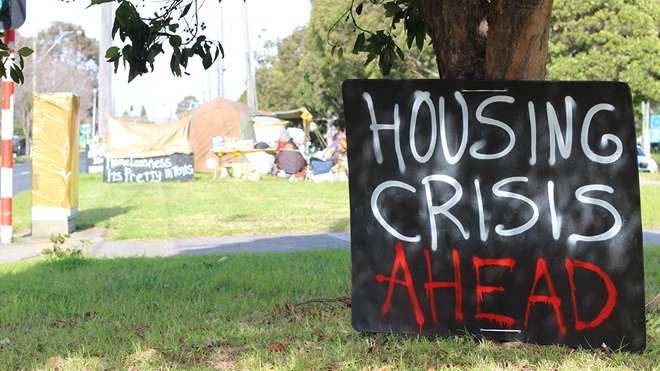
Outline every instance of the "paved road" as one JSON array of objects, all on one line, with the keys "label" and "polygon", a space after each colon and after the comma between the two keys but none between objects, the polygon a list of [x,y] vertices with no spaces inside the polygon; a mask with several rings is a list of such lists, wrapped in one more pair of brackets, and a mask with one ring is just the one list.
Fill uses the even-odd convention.
[{"label": "paved road", "polygon": [[[62,248],[82,248],[82,240],[92,242],[86,252],[89,256],[102,258],[131,257],[163,257],[179,255],[272,252],[287,252],[316,249],[339,248],[350,248],[350,236],[349,232],[307,234],[302,235],[298,234],[251,236],[237,236],[171,240],[154,242],[132,241],[106,241],[103,235],[107,230],[100,228],[91,228],[74,232],[65,242]],[[9,245],[0,245],[0,263],[9,262],[39,257],[44,249],[53,247],[47,238],[39,238],[26,235],[19,237],[17,241]]]},{"label": "paved road", "polygon": [[644,245],[649,245],[660,246],[660,229],[651,229],[647,230],[643,230],[643,241]]},{"label": "paved road", "polygon": [[31,190],[32,184],[32,162],[24,162],[22,163],[17,163],[13,165],[13,194],[14,196],[22,192]]},{"label": "paved road", "polygon": [[[18,194],[32,189],[32,164],[31,160],[26,162],[14,163],[13,166],[13,192],[12,192],[14,196]],[[87,157],[85,152],[80,153],[80,173],[86,173],[87,166],[86,165],[87,161]]]},{"label": "paved road", "polygon": [[[179,255],[205,254],[246,253],[275,252],[286,252],[315,249],[340,248],[350,248],[350,233],[344,232],[297,235],[293,234],[281,235],[218,237],[206,238],[173,240],[153,242],[131,241],[106,241],[103,235],[107,230],[99,228],[91,228],[74,232],[63,247],[81,248],[83,240],[91,242],[91,246],[86,252],[89,256],[110,258],[123,257],[163,257]],[[37,238],[26,235],[10,245],[0,245],[0,263],[29,259],[39,257],[43,249],[53,247],[47,238]],[[660,246],[660,229],[643,231],[644,246]]]}]

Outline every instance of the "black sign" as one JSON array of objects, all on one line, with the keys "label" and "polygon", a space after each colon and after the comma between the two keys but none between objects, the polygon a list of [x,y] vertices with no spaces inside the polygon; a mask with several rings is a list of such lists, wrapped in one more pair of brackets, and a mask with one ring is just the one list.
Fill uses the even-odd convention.
[{"label": "black sign", "polygon": [[627,84],[608,82],[539,82],[350,80],[343,84],[348,146],[352,259],[352,323],[358,331],[457,335],[467,332],[494,339],[586,346],[642,350],[645,346],[644,284],[641,219],[634,122],[630,92]]},{"label": "black sign", "polygon": [[148,158],[106,158],[104,163],[103,180],[106,182],[118,183],[127,182],[150,182],[177,181],[192,180],[194,175],[193,162],[193,155],[185,154],[174,154],[167,156],[163,156]]}]

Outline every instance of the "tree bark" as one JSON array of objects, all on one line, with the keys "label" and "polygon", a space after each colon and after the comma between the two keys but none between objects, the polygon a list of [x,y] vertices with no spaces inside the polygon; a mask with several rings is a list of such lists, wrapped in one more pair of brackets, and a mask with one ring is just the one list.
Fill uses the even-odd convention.
[{"label": "tree bark", "polygon": [[553,0],[499,0],[494,3],[491,13],[488,18],[488,40],[486,50],[486,63],[485,78],[490,79],[527,80],[545,80],[548,49],[549,27]]},{"label": "tree bark", "polygon": [[466,0],[417,0],[423,18],[428,27],[436,57],[440,78],[453,79],[497,79],[520,80],[544,80],[546,73],[546,67],[550,17],[554,0]]},{"label": "tree bark", "polygon": [[483,79],[485,68],[485,53],[486,39],[485,34],[479,33],[479,27],[486,18],[486,10],[482,5],[482,0],[417,0],[423,18],[429,30],[437,61],[440,78],[449,79]]}]

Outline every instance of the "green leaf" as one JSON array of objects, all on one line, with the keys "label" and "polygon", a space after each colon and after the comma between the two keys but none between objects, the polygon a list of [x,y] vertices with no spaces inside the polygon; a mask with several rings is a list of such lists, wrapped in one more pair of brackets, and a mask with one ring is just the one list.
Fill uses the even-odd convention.
[{"label": "green leaf", "polygon": [[34,51],[31,49],[27,47],[22,47],[16,52],[22,57],[27,57],[31,55]]},{"label": "green leaf", "polygon": [[340,57],[340,60],[343,56],[343,48],[341,47],[340,46],[337,50],[337,55],[339,59]]},{"label": "green leaf", "polygon": [[[222,54],[222,58],[226,57],[225,56],[224,49],[222,45],[223,44],[218,43],[218,49],[217,47],[218,52]],[[218,57],[217,52],[216,55],[215,59],[219,58]]]},{"label": "green leaf", "polygon": [[206,53],[203,57],[203,59],[202,61],[204,69],[208,69],[213,63],[213,59],[211,54],[210,53]]},{"label": "green leaf", "polygon": [[24,81],[24,77],[22,71],[15,66],[12,66],[10,70],[10,76],[13,81],[21,85]]},{"label": "green leaf", "polygon": [[174,48],[178,48],[181,46],[182,42],[182,40],[180,36],[178,35],[171,35],[169,38],[169,42],[172,47]]},{"label": "green leaf", "polygon": [[105,58],[109,60],[113,60],[118,57],[120,48],[116,46],[112,46],[106,50],[105,57]]},{"label": "green leaf", "polygon": [[192,3],[190,3],[186,5],[181,13],[181,17],[185,17],[189,11],[191,7]]},{"label": "green leaf", "polygon": [[392,65],[393,65],[392,50],[387,48],[384,48],[381,52],[379,58],[379,67],[382,73],[386,76],[390,73]]},{"label": "green leaf", "polygon": [[423,25],[417,28],[416,41],[417,39],[417,49],[422,50],[424,46],[424,42],[426,37],[427,32],[427,28],[426,25]]},{"label": "green leaf", "polygon": [[358,54],[358,52],[362,51],[365,41],[365,36],[364,32],[362,32],[357,36],[353,49],[353,54]]},{"label": "green leaf", "polygon": [[408,48],[410,49],[414,41],[416,36],[415,32],[412,32],[415,30],[407,30],[406,39],[406,43]]},{"label": "green leaf", "polygon": [[366,66],[374,60],[376,56],[376,53],[372,52],[370,52],[367,57],[364,64]]},{"label": "green leaf", "polygon": [[171,58],[170,64],[170,68],[173,74],[174,75],[180,77],[181,75],[181,71],[180,64],[181,60],[179,54],[173,54]]},{"label": "green leaf", "polygon": [[403,11],[402,10],[398,5],[397,5],[393,2],[388,2],[383,5],[386,11],[386,17],[393,17]]},{"label": "green leaf", "polygon": [[180,65],[184,67],[185,68],[187,67],[189,59],[189,55],[185,53],[182,53],[181,58]]},{"label": "green leaf", "polygon": [[355,11],[357,15],[360,15],[362,12],[364,3],[361,3],[357,6]]}]

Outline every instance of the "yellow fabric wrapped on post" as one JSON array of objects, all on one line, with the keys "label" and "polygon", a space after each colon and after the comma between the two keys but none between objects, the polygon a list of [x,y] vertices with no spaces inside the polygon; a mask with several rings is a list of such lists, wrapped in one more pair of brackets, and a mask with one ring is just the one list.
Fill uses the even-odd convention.
[{"label": "yellow fabric wrapped on post", "polygon": [[53,93],[51,94],[35,94],[33,108],[33,139],[32,162],[33,167],[32,186],[32,207],[39,206],[65,209],[70,210],[77,208],[78,204],[79,160],[79,146],[78,142],[80,114],[80,97],[70,93]]}]

